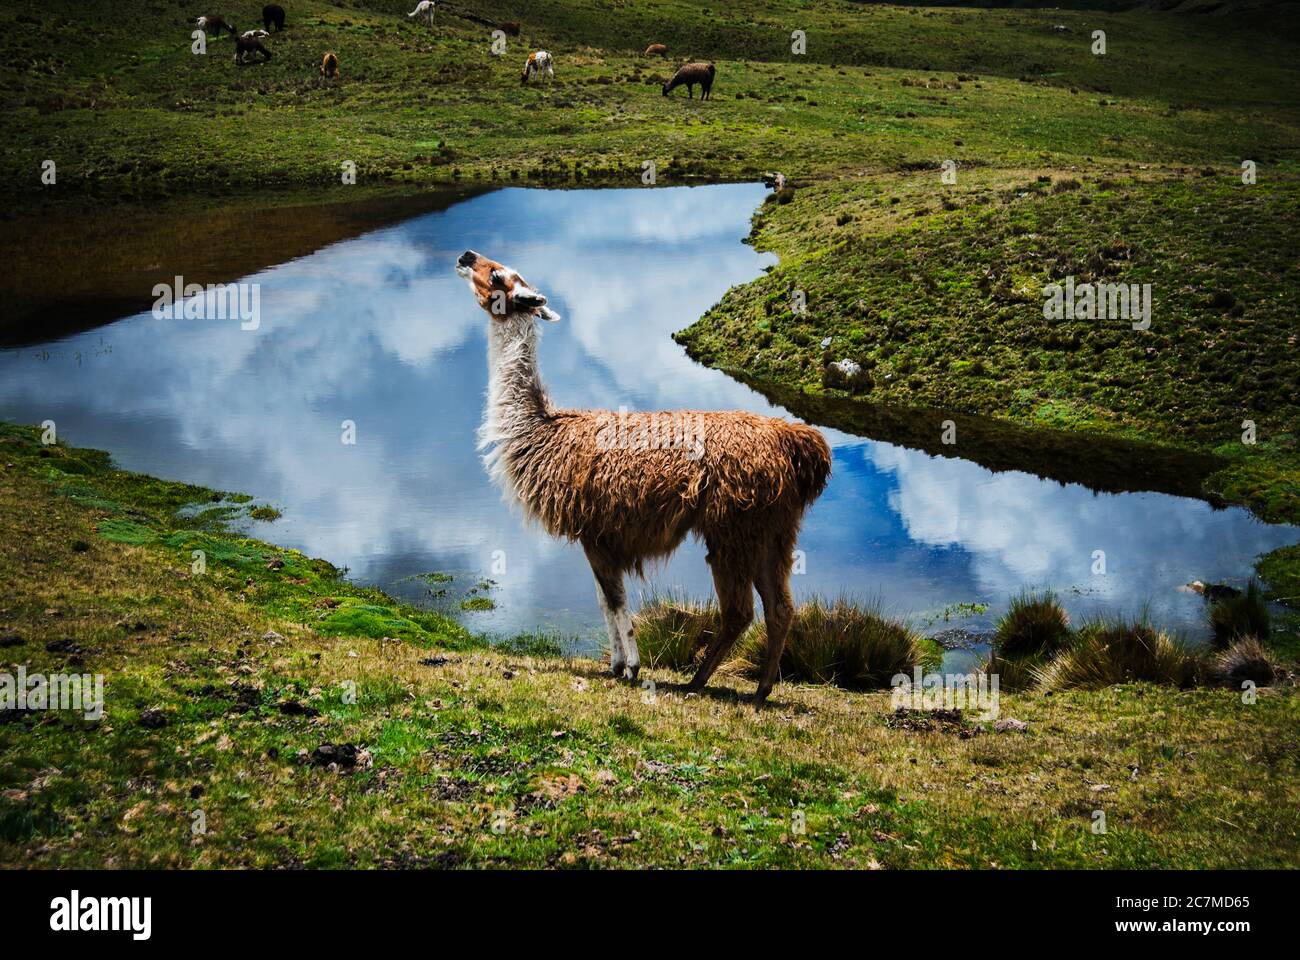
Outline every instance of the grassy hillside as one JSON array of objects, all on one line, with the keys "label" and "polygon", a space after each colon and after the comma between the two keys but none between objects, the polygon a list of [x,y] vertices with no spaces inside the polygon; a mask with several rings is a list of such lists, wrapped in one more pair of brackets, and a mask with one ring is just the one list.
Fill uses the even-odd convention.
[{"label": "grassy hillside", "polygon": [[[0,658],[36,671],[105,673],[106,712],[98,721],[72,713],[8,711],[0,715],[0,864],[8,866],[167,867],[529,866],[1076,867],[1296,867],[1300,862],[1296,735],[1300,709],[1294,684],[1262,689],[1252,705],[1231,689],[1179,690],[1147,684],[1002,696],[1001,715],[1026,721],[1027,732],[999,731],[975,718],[893,713],[888,695],[782,683],[771,708],[757,714],[741,697],[751,682],[722,676],[702,697],[683,696],[684,675],[653,668],[654,694],[606,679],[601,663],[485,648],[453,623],[341,582],[326,564],[220,529],[247,515],[248,500],[118,472],[94,451],[41,447],[32,429],[1,427],[0,443]],[[205,550],[207,570],[194,572],[193,549]]]},{"label": "grassy hillside", "polygon": [[[662,180],[751,177],[773,166],[804,176],[929,165],[949,156],[968,165],[1026,165],[1108,159],[1140,163],[1295,161],[1297,106],[1287,92],[1299,86],[1294,25],[1275,19],[1265,28],[1238,18],[1206,20],[1143,12],[936,9],[782,0],[756,5],[725,0],[704,7],[684,0],[452,2],[429,29],[405,19],[405,2],[289,3],[289,27],[268,42],[275,56],[268,64],[236,66],[229,37],[212,39],[204,57],[190,52],[193,4],[147,0],[54,3],[0,11],[0,88],[6,101],[0,152],[4,191],[26,198],[108,189],[116,196],[338,182],[342,161],[356,162],[361,181],[638,182],[643,160],[656,160]],[[662,98],[658,87],[677,61],[697,56],[718,61],[719,77],[711,104]],[[555,87],[520,89],[519,66],[528,49],[549,48],[558,59]],[[488,21],[522,22],[504,57],[492,56]],[[242,29],[254,26],[261,2],[235,0],[219,11]],[[341,56],[342,79],[324,80],[317,68],[326,49]],[[670,62],[639,56],[651,41],[670,44]],[[41,162],[57,163],[58,185],[40,186]],[[1092,55],[1090,33],[1107,30],[1107,55]],[[807,34],[806,55],[790,53],[794,29]]]}]

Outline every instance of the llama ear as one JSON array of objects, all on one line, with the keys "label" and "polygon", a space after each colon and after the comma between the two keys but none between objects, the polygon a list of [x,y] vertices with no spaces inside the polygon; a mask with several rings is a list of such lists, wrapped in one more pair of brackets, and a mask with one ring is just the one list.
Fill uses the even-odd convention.
[{"label": "llama ear", "polygon": [[539,315],[544,319],[550,322],[557,322],[561,319],[560,315],[548,307],[543,305],[538,311]]},{"label": "llama ear", "polygon": [[545,307],[548,299],[542,294],[521,283],[516,284],[511,295],[512,302],[517,306],[529,309]]}]

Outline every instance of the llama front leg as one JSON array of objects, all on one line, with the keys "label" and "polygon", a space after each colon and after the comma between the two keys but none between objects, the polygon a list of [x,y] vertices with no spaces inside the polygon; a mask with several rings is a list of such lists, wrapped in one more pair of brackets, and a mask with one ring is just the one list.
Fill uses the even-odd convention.
[{"label": "llama front leg", "polygon": [[622,571],[596,548],[588,548],[586,552],[596,581],[598,601],[606,621],[610,642],[611,673],[617,678],[635,680],[639,672],[639,653],[635,640],[631,616],[627,609]]},{"label": "llama front leg", "polygon": [[770,552],[765,569],[761,570],[755,584],[763,604],[767,638],[767,651],[754,700],[755,706],[759,706],[767,699],[778,677],[781,659],[793,619],[794,608],[789,585],[789,578],[791,562],[789,549]]}]

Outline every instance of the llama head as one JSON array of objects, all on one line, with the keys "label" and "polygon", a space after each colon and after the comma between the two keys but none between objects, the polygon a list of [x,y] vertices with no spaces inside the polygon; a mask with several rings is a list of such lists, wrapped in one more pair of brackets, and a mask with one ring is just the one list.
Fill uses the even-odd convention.
[{"label": "llama head", "polygon": [[553,323],[561,318],[547,306],[547,298],[529,286],[513,269],[491,260],[473,251],[466,251],[457,260],[456,273],[467,280],[478,304],[494,319],[503,319],[513,316],[538,316]]}]

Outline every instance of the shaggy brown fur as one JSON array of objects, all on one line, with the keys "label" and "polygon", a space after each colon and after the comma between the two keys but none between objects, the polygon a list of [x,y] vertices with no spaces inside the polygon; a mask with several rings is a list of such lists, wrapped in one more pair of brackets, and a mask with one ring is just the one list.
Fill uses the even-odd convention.
[{"label": "shaggy brown fur", "polygon": [[335,54],[331,52],[327,52],[323,57],[320,69],[322,75],[328,77],[339,77],[339,64],[338,59]]},{"label": "shaggy brown fur", "polygon": [[649,45],[644,52],[644,56],[655,56],[666,57],[668,52],[668,47],[660,43],[655,43]]},{"label": "shaggy brown fur", "polygon": [[[820,432],[808,426],[744,412],[617,413],[552,408],[536,367],[536,318],[558,319],[545,306],[547,300],[510,269],[468,250],[458,261],[458,272],[469,279],[479,305],[489,313],[492,373],[484,441],[497,444],[488,462],[528,515],[552,534],[583,544],[611,627],[611,661],[617,673],[623,663],[616,643],[625,638],[629,644],[626,675],[634,679],[639,661],[626,608],[623,578],[629,572],[643,573],[644,562],[669,555],[691,532],[705,541],[721,612],[721,628],[709,646],[690,687],[701,689],[753,617],[753,588],[763,600],[769,648],[755,698],[761,704],[773,686],[793,614],[789,577],[801,515],[823,490],[831,468],[831,451]],[[690,443],[657,443],[653,438],[667,438],[666,423],[687,427]]]},{"label": "shaggy brown fur", "polygon": [[519,22],[508,21],[498,24],[498,28],[509,36],[516,37],[520,35],[521,30],[521,26]]},{"label": "shaggy brown fur", "polygon": [[664,96],[668,96],[672,90],[681,85],[687,85],[689,97],[693,98],[693,90],[696,83],[702,86],[702,99],[710,99],[712,87],[716,73],[715,66],[711,63],[695,62],[686,64],[679,68],[671,79],[663,85],[662,91]]}]

